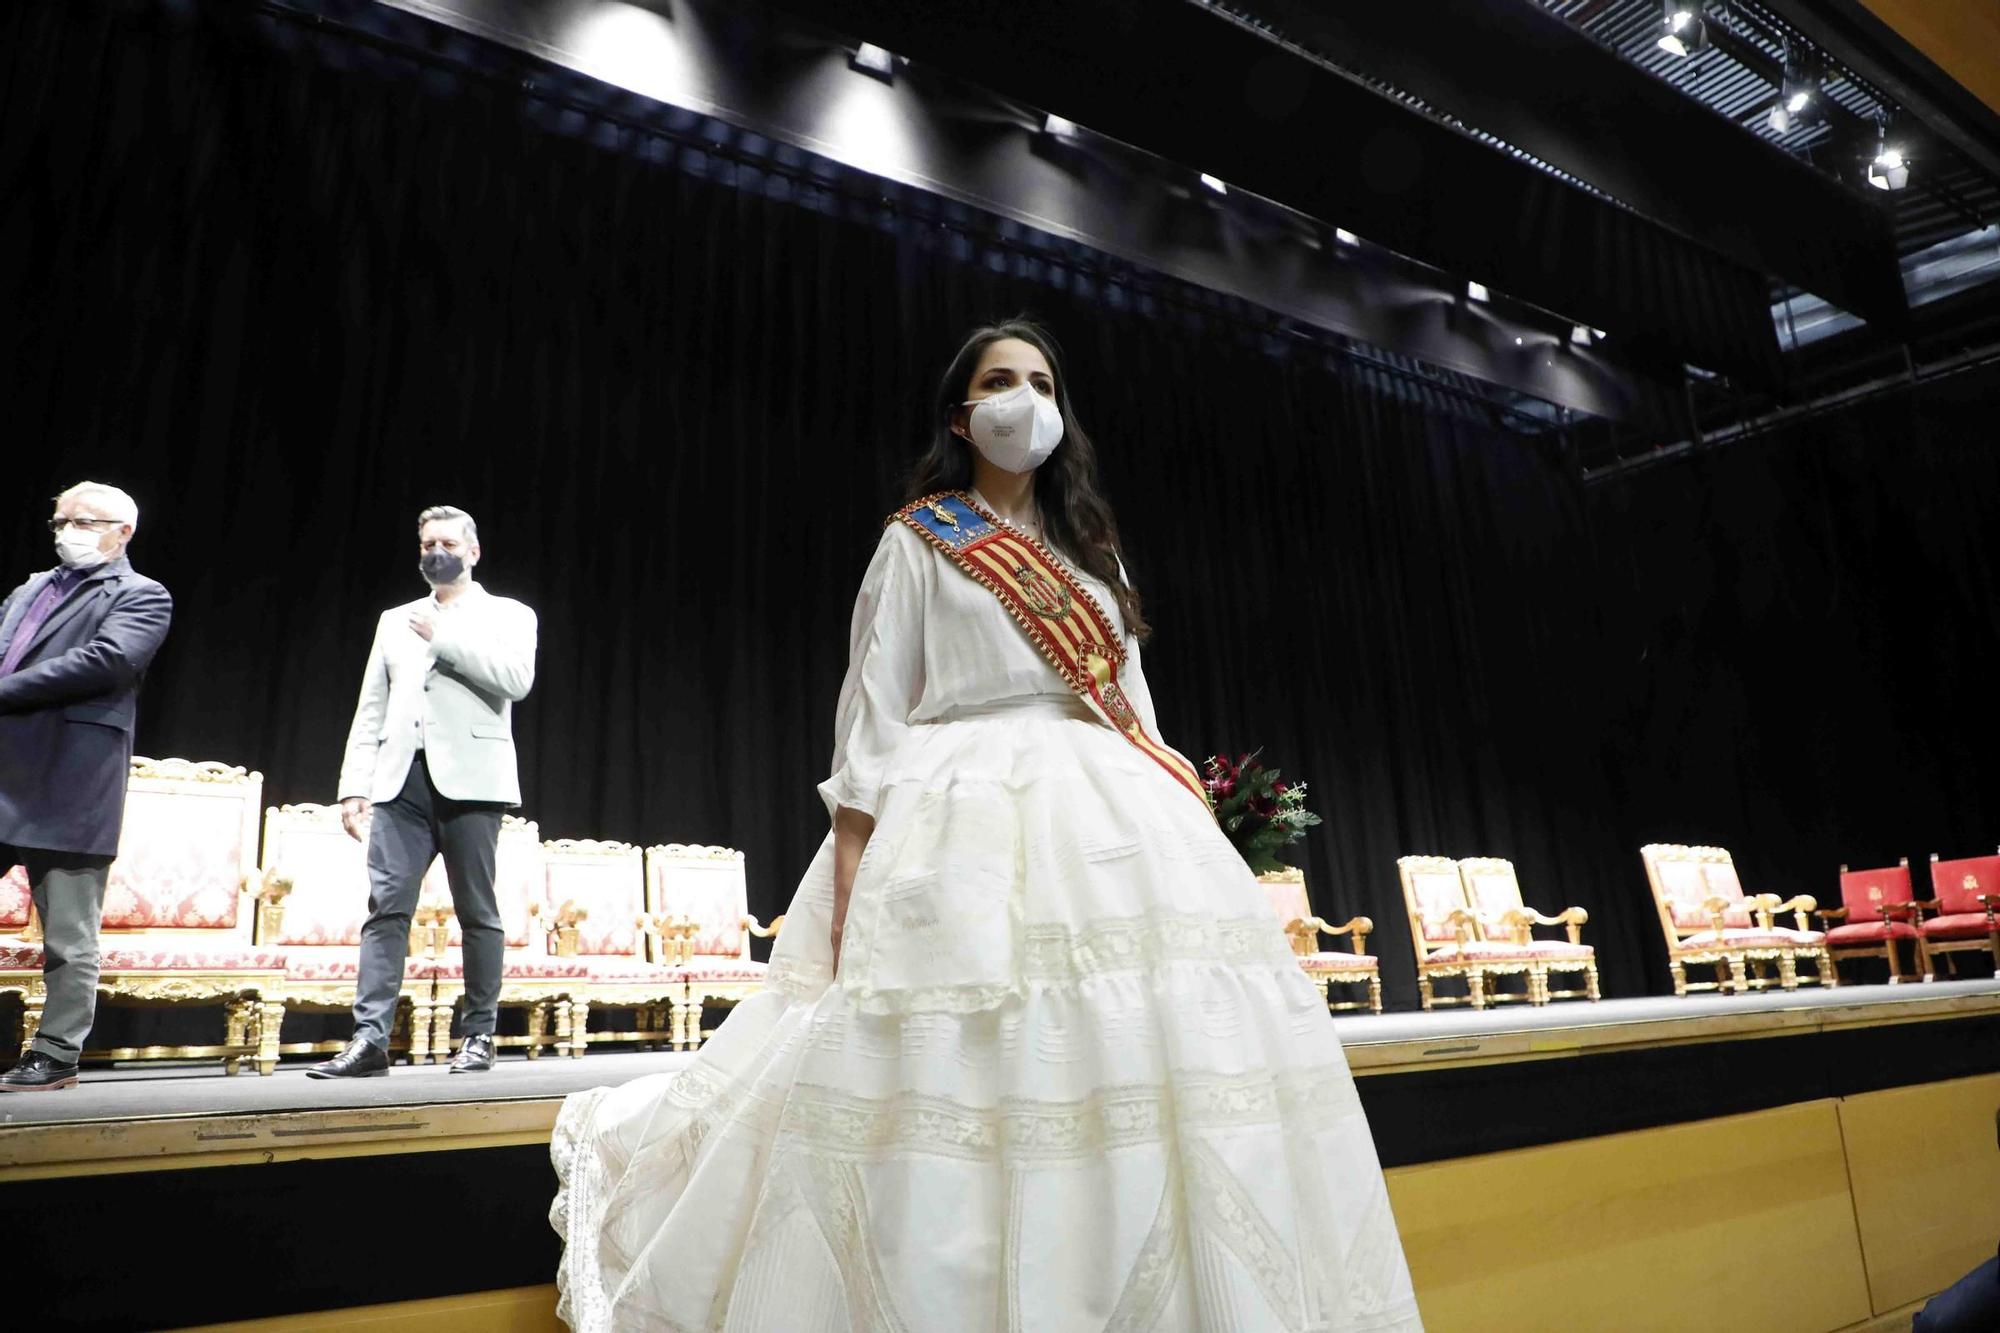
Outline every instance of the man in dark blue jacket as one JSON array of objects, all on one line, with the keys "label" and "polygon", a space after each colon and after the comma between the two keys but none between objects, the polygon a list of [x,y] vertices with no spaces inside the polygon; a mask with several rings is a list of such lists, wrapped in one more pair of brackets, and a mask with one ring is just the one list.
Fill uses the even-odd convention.
[{"label": "man in dark blue jacket", "polygon": [[27,869],[43,934],[46,998],[40,1030],[13,1069],[0,1077],[0,1091],[39,1091],[74,1086],[81,1046],[92,1025],[99,968],[98,930],[109,868],[118,850],[140,681],[168,631],[173,603],[164,586],[135,572],[125,555],[139,516],[133,498],[117,488],[85,481],[59,495],[51,524],[60,565],[30,578],[0,603],[0,866],[19,863]]}]

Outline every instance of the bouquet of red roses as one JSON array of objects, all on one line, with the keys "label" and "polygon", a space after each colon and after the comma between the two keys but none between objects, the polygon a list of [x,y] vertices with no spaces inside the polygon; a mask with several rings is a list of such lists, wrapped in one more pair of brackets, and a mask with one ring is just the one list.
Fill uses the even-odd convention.
[{"label": "bouquet of red roses", "polygon": [[1254,873],[1262,874],[1284,869],[1275,852],[1302,837],[1305,830],[1323,821],[1304,808],[1306,783],[1284,783],[1279,770],[1265,767],[1258,760],[1261,750],[1231,758],[1213,755],[1206,760],[1204,785],[1211,797],[1217,822]]}]

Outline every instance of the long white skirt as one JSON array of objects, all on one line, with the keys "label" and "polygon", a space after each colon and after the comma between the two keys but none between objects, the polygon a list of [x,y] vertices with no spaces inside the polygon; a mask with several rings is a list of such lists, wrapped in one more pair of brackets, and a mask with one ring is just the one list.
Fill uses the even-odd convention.
[{"label": "long white skirt", "polygon": [[562,1314],[576,1330],[727,1330],[731,1333],[1055,1333],[1070,1330],[1402,1330],[1421,1328],[1378,1159],[1320,992],[1298,969],[1257,885],[1197,800],[1098,720],[1062,700],[916,728],[895,759],[852,895],[839,978],[830,976],[831,841],[822,846],[790,906],[765,991],[740,1004],[686,1070],[571,1096],[554,1131]]}]

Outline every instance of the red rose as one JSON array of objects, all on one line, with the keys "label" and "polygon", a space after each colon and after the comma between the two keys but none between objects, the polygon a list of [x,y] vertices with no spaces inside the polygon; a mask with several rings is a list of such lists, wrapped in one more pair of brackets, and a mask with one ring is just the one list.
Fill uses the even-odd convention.
[{"label": "red rose", "polygon": [[1248,809],[1253,813],[1268,820],[1277,814],[1277,801],[1268,796],[1252,796],[1248,803]]}]

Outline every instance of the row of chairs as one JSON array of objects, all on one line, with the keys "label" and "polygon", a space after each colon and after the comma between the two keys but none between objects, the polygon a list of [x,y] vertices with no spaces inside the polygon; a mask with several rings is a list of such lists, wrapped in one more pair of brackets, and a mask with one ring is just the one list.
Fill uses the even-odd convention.
[{"label": "row of chairs", "polygon": [[1907,857],[1893,867],[1853,871],[1843,864],[1840,874],[1842,906],[1819,913],[1828,924],[1828,945],[1835,959],[1884,957],[1892,983],[1905,980],[1900,955],[1905,944],[1913,950],[1915,967],[1925,981],[1934,979],[1937,960],[1943,957],[1956,972],[1958,954],[1986,954],[2000,972],[2000,855],[1942,860],[1933,852],[1929,864],[1931,897],[1917,899]]},{"label": "row of chairs", "polygon": [[[281,1054],[339,1049],[339,1040],[282,1044],[279,1032],[286,1012],[345,1012],[354,1002],[359,938],[369,899],[364,848],[341,829],[337,806],[291,805],[265,811],[259,840],[262,775],[222,763],[133,759],[121,851],[111,868],[102,921],[100,1000],[112,1005],[221,1007],[224,1029],[221,1043],[92,1050],[95,1059],[219,1058],[232,1074],[246,1061],[268,1075]],[[699,1043],[701,1005],[734,1002],[762,985],[765,967],[750,957],[750,937],[775,934],[748,912],[742,852],[724,848],[670,844],[644,849],[617,842],[542,840],[535,823],[508,817],[501,830],[495,881],[506,937],[501,1005],[526,1010],[527,1035],[503,1037],[500,1043],[580,1057],[592,1040],[625,1039],[684,1048]],[[419,1063],[445,1056],[453,1007],[464,994],[462,939],[440,861],[429,869],[415,918],[393,1048]],[[19,999],[19,1042],[32,1038],[43,1006],[42,945],[24,871],[16,865],[0,878],[0,995]],[[591,1031],[592,1008],[636,1011],[633,1032]]]}]

